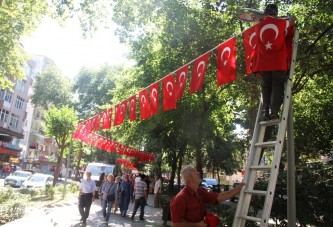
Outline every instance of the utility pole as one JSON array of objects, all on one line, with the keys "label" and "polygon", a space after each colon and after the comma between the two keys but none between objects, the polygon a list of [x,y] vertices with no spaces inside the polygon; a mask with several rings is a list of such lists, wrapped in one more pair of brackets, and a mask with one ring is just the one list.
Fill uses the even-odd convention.
[{"label": "utility pole", "polygon": [[65,197],[66,193],[66,189],[68,174],[69,171],[68,170],[70,166],[70,157],[72,152],[73,142],[72,138],[72,134],[71,133],[71,137],[70,144],[69,153],[67,157],[66,171],[65,176],[65,180],[63,194],[63,200]]}]

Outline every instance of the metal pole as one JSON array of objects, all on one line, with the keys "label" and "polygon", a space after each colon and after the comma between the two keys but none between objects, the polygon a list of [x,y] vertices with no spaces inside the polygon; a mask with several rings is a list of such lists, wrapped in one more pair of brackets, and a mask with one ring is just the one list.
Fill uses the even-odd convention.
[{"label": "metal pole", "polygon": [[295,227],[296,225],[296,197],[295,176],[295,161],[294,140],[294,132],[293,117],[292,100],[291,98],[290,103],[288,118],[287,137],[287,212],[288,226],[291,227]]},{"label": "metal pole", "polygon": [[72,134],[71,137],[70,144],[69,153],[67,157],[66,171],[65,176],[65,180],[63,194],[63,200],[65,197],[66,193],[66,189],[68,174],[68,169],[70,165],[70,156],[72,152]]}]

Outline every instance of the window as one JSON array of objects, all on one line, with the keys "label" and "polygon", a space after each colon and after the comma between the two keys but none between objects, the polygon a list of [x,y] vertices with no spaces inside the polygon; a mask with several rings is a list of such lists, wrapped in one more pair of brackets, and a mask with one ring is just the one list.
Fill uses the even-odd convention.
[{"label": "window", "polygon": [[16,84],[16,89],[19,91],[24,92],[26,81],[22,80],[23,81],[17,81]]},{"label": "window", "polygon": [[13,114],[11,116],[10,122],[10,126],[14,128],[17,128],[18,124],[18,121],[19,117]]},{"label": "window", "polygon": [[18,96],[17,95],[15,106],[16,108],[22,110],[24,106],[24,101],[26,101],[22,98]]},{"label": "window", "polygon": [[0,99],[4,100],[8,102],[11,102],[12,97],[12,93],[10,92],[6,89],[2,89],[0,92]]},{"label": "window", "polygon": [[7,111],[3,109],[2,108],[1,113],[0,120],[4,122],[7,122],[8,117],[9,113],[9,111]]}]

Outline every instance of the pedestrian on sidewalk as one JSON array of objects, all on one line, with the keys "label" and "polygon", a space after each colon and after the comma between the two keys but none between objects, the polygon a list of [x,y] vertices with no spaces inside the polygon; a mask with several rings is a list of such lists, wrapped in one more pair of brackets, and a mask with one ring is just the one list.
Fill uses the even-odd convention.
[{"label": "pedestrian on sidewalk", "polygon": [[160,201],[161,189],[161,180],[159,175],[156,175],[155,178],[154,194],[154,208],[160,207],[159,206]]},{"label": "pedestrian on sidewalk", "polygon": [[[113,174],[109,174],[107,177],[107,181],[105,182],[104,182],[102,190],[103,196],[103,205],[102,207],[104,220],[107,222],[109,221],[112,205],[114,203],[116,195],[116,185],[114,181],[113,183],[114,178]],[[107,211],[106,209],[107,207]]]},{"label": "pedestrian on sidewalk", "polygon": [[131,219],[134,220],[134,217],[139,207],[140,207],[140,220],[144,220],[144,207],[145,207],[148,196],[148,189],[147,184],[145,181],[145,176],[143,173],[141,176],[141,180],[137,182],[135,190],[135,202],[133,211]]},{"label": "pedestrian on sidewalk", "polygon": [[120,187],[120,183],[121,177],[119,176],[117,176],[115,180],[116,193],[114,205],[113,204],[114,208],[114,213],[116,213],[118,209],[119,199]]},{"label": "pedestrian on sidewalk", "polygon": [[125,173],[122,177],[122,181],[120,185],[119,202],[119,206],[122,218],[123,217],[125,217],[127,212],[130,200],[133,200],[133,189],[132,185],[129,180],[129,176],[126,174]]},{"label": "pedestrian on sidewalk", "polygon": [[172,227],[184,227],[189,226],[208,227],[207,223],[204,222],[204,218],[207,214],[207,204],[216,204],[219,202],[229,199],[239,193],[244,185],[244,183],[240,183],[237,187],[229,191],[219,193],[213,192],[209,192],[205,189],[199,186],[202,181],[198,172],[191,166],[189,165],[182,168],[181,173],[185,186],[174,198],[171,202],[170,207],[171,213]]},{"label": "pedestrian on sidewalk", "polygon": [[96,189],[95,180],[94,182],[91,178],[91,172],[86,172],[86,179],[82,179],[81,183],[79,187],[79,198],[78,196],[79,202],[79,210],[81,217],[81,221],[83,221],[84,226],[86,223],[87,218],[89,217],[89,213],[91,205],[94,200],[94,198],[93,194]]}]

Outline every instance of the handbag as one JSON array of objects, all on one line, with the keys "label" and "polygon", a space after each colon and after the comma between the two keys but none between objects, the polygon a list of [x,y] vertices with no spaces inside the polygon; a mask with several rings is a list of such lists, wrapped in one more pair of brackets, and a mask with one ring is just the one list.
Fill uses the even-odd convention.
[{"label": "handbag", "polygon": [[107,201],[111,202],[115,201],[115,195],[113,194],[109,194],[110,191],[113,185],[112,183],[108,191],[107,197]]}]

